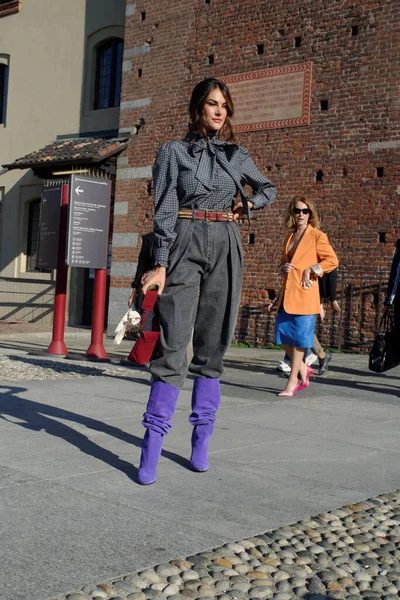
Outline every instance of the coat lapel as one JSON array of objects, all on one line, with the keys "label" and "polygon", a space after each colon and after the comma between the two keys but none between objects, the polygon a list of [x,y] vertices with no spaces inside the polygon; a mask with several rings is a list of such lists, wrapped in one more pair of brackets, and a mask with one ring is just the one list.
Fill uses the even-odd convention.
[{"label": "coat lapel", "polygon": [[[308,225],[302,237],[293,254],[292,261],[298,261],[307,251],[308,247],[308,243],[312,234],[312,226]],[[288,251],[289,244],[293,236],[293,232],[288,240],[286,247],[286,254]]]}]

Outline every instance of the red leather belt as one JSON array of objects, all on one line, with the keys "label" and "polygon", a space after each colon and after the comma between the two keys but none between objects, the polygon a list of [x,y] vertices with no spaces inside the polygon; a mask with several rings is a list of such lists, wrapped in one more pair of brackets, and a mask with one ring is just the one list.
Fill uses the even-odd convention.
[{"label": "red leather belt", "polygon": [[208,222],[229,222],[233,221],[233,215],[232,211],[216,211],[205,209],[207,210],[201,210],[181,209],[178,213],[178,218],[198,220],[202,220]]}]

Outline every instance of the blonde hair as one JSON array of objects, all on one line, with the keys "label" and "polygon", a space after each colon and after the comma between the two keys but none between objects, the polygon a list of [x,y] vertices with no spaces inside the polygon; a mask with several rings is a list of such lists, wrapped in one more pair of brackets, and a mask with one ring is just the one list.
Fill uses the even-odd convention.
[{"label": "blonde hair", "polygon": [[289,229],[296,230],[296,223],[294,213],[294,209],[296,206],[297,202],[301,202],[307,205],[310,211],[309,219],[308,224],[317,229],[319,228],[320,224],[319,218],[316,207],[314,202],[311,198],[303,196],[295,196],[291,201],[288,208],[285,220],[285,226]]}]

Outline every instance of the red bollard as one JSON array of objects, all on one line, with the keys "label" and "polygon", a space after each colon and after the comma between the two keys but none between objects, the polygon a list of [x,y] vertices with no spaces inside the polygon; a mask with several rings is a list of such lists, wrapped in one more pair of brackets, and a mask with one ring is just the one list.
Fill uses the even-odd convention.
[{"label": "red bollard", "polygon": [[68,214],[69,185],[65,184],[62,188],[62,197],[60,223],[60,228],[58,254],[58,266],[56,276],[56,284],[54,308],[52,341],[47,349],[47,353],[57,355],[67,355],[68,351],[65,345],[64,338],[66,302],[67,282],[68,268],[65,264],[66,242]]},{"label": "red bollard", "polygon": [[91,343],[85,355],[87,358],[109,359],[103,344],[105,307],[106,298],[107,270],[105,269],[96,269],[95,273],[93,305],[92,324]]}]

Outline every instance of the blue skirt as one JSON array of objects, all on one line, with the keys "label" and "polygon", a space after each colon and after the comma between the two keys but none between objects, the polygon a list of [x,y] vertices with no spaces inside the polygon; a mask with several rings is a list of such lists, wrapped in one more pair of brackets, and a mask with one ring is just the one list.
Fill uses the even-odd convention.
[{"label": "blue skirt", "polygon": [[312,348],[314,345],[314,331],[316,315],[298,315],[286,313],[282,307],[277,314],[275,328],[275,344],[285,344],[299,348]]}]

